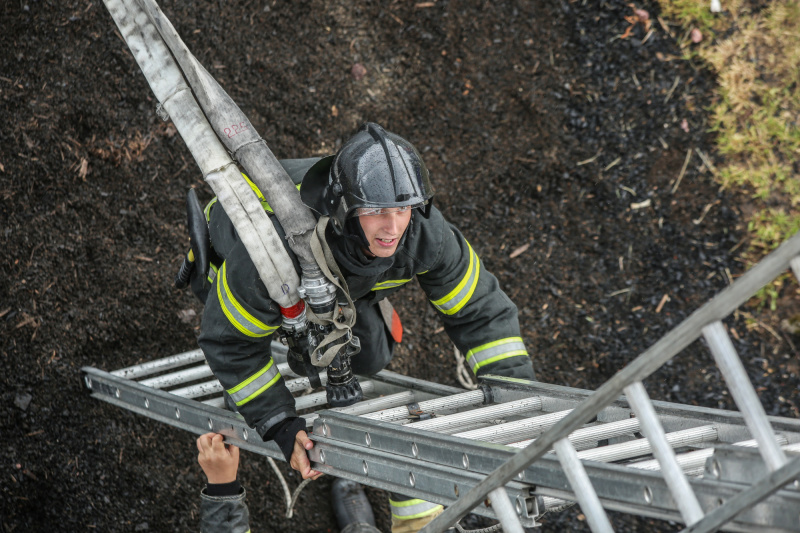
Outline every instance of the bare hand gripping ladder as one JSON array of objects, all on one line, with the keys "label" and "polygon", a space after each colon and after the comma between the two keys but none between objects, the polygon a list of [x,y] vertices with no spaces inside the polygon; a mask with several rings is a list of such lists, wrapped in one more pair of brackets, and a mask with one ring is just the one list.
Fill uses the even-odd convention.
[{"label": "bare hand gripping ladder", "polygon": [[[444,513],[427,527],[426,531],[442,531],[470,511],[499,519],[506,531],[521,531],[522,526],[534,526],[538,517],[578,502],[593,531],[612,531],[605,509],[685,523],[688,531],[800,530],[800,491],[796,480],[800,475],[800,420],[766,416],[720,321],[790,265],[796,275],[800,274],[800,235],[792,238],[594,392],[508,378],[488,377],[477,391],[464,391],[384,371],[363,379],[366,400],[345,408],[327,409],[325,393],[301,394],[309,388],[308,378],[293,378],[287,364],[278,365],[316,442],[311,456],[315,470],[448,506]],[[86,386],[96,398],[193,433],[219,432],[244,449],[281,460],[282,456],[274,443],[266,443],[236,415],[223,409],[222,388],[214,379],[199,350],[107,373],[91,367],[82,369]],[[640,381],[700,336],[704,335],[741,411],[733,412],[649,400]],[[285,357],[286,347],[274,343],[276,358]]]}]

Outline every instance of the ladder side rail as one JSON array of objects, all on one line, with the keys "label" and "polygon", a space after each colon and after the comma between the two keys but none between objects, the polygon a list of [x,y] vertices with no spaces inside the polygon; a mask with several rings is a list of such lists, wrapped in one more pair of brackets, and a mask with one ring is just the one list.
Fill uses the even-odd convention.
[{"label": "ladder side rail", "polygon": [[554,443],[554,448],[575,495],[591,529],[595,533],[614,533],[604,509],[576,451],[572,444],[565,438]]},{"label": "ladder side rail", "polygon": [[722,319],[745,302],[764,285],[775,278],[789,266],[789,262],[800,254],[800,232],[784,243],[709,302],[704,305],[605,383],[588,399],[531,445],[521,451],[491,474],[480,484],[461,497],[456,503],[423,528],[423,533],[441,533],[465,515],[491,491],[503,485],[519,472],[538,459],[553,445],[596,415],[603,408],[615,400],[625,387],[636,381],[641,381],[697,339],[706,325]]},{"label": "ladder side rail", "polygon": [[690,525],[702,519],[704,514],[686,478],[676,460],[674,451],[668,442],[664,431],[643,385],[640,381],[632,384],[625,388],[625,394],[641,422],[643,435],[652,445],[652,450],[660,465],[668,486],[685,522]]},{"label": "ladder side rail", "polygon": [[200,402],[177,396],[165,391],[144,386],[136,382],[90,367],[83,367],[81,370],[84,383],[94,397],[135,413],[199,435],[211,431],[223,434],[233,444],[250,451],[283,460],[283,454],[274,442],[264,442],[258,433],[232,412],[208,406]]},{"label": "ladder side rail", "polygon": [[752,435],[759,444],[759,450],[770,470],[776,470],[786,462],[787,458],[775,441],[774,433],[758,396],[753,388],[745,369],[723,325],[719,320],[703,328],[703,333],[719,368],[724,377],[732,396],[743,415]]},{"label": "ladder side rail", "polygon": [[708,514],[702,520],[683,530],[687,533],[712,533],[733,519],[742,511],[751,507],[777,491],[787,484],[800,477],[800,456],[787,462],[782,466],[766,475],[754,485],[736,495],[721,506]]}]

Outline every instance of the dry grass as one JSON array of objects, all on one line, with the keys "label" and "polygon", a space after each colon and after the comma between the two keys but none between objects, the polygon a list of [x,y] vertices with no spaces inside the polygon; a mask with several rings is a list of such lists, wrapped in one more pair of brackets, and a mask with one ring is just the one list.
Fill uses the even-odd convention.
[{"label": "dry grass", "polygon": [[[744,260],[752,264],[800,229],[800,4],[795,0],[775,0],[762,10],[754,13],[742,0],[722,1],[723,13],[710,13],[710,2],[694,0],[662,0],[663,15],[669,22],[684,27],[687,36],[692,27],[703,31],[704,41],[694,46],[685,37],[681,44],[687,57],[703,59],[717,71],[719,84],[719,93],[710,111],[712,128],[716,133],[717,154],[720,158],[718,178],[723,187],[740,190],[750,196],[752,205],[748,206],[749,247],[744,248]],[[774,286],[763,292],[773,306],[777,292]]]}]

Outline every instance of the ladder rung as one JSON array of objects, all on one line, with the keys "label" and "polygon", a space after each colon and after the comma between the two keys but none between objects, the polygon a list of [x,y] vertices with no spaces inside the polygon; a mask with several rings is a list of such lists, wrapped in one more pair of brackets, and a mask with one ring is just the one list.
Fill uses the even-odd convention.
[{"label": "ladder rung", "polygon": [[553,413],[478,429],[454,434],[457,437],[496,443],[506,444],[539,435],[557,423],[571,412],[571,410],[566,410]]},{"label": "ladder rung", "polygon": [[[691,475],[695,473],[699,467],[701,474],[707,458],[713,455],[715,449],[712,447],[680,454],[676,456],[678,463],[683,470]],[[657,460],[651,459],[628,464],[627,466],[633,468],[656,471],[660,469],[660,465]],[[756,447],[759,445],[755,439],[732,443],[736,446],[749,447]],[[786,443],[786,438],[777,434],[776,441],[777,445],[782,445]]]},{"label": "ladder rung", "polygon": [[[480,389],[467,392],[419,402],[419,410],[426,413],[434,413],[442,411],[450,411],[483,404],[485,400],[485,393]],[[409,411],[407,407],[403,406],[375,412],[363,415],[364,418],[385,421],[393,421],[405,419],[409,418]]]},{"label": "ladder rung", "polygon": [[[652,449],[650,442],[643,438],[582,451],[577,453],[580,459],[604,462],[611,462],[623,460],[650,454]],[[670,433],[666,435],[667,442],[674,448],[678,448],[698,444],[702,442],[717,441],[718,433],[714,426],[709,425]]]},{"label": "ladder rung", "polygon": [[555,442],[554,447],[561,464],[590,527],[594,533],[614,533],[611,525],[594,488],[571,442],[565,438]]},{"label": "ladder rung", "polygon": [[[595,446],[598,441],[630,434],[637,432],[640,428],[639,420],[635,418],[628,419],[591,426],[579,429],[570,434],[568,438],[574,447],[582,447],[588,445]],[[525,448],[537,439],[529,439],[524,441],[509,443],[507,445],[518,448]]]},{"label": "ladder rung", "polygon": [[703,518],[704,514],[696,497],[687,479],[676,460],[674,452],[667,440],[662,426],[648,395],[641,381],[636,381],[624,389],[627,400],[641,422],[643,434],[651,444],[653,453],[661,466],[665,481],[680,511],[682,517],[688,525],[694,524]]},{"label": "ladder rung", "polygon": [[774,433],[758,397],[754,390],[741,361],[723,325],[719,320],[703,328],[703,334],[710,347],[712,353],[734,399],[741,412],[752,435],[759,444],[759,450],[768,467],[772,471],[776,470],[786,462],[787,458],[775,441]]},{"label": "ladder rung", "polygon": [[110,372],[113,375],[127,379],[134,380],[151,374],[194,363],[205,361],[204,353],[199,349],[188,351],[157,360],[131,366]]},{"label": "ladder rung", "polygon": [[412,423],[407,426],[417,429],[449,433],[461,430],[467,425],[476,424],[504,417],[522,414],[529,411],[538,411],[542,409],[542,402],[539,397],[535,396],[530,398],[493,405],[452,414]]}]

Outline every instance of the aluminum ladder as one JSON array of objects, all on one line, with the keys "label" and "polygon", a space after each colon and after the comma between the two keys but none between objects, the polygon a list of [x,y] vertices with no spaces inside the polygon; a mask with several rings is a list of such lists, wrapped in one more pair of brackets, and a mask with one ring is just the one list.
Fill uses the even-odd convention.
[{"label": "aluminum ladder", "polygon": [[[612,531],[605,509],[685,523],[688,531],[753,531],[800,531],[800,483],[792,481],[800,477],[800,420],[766,415],[721,322],[760,288],[790,267],[800,277],[800,237],[796,235],[651,347],[595,392],[494,376],[487,377],[479,390],[466,391],[385,371],[361,379],[367,400],[346,408],[325,409],[325,391],[309,393],[308,379],[294,376],[285,363],[286,347],[272,343],[276,360],[316,443],[311,455],[315,469],[375,487],[446,505],[446,511],[422,531],[442,531],[470,512],[499,519],[507,532],[537,525],[536,518],[578,502],[592,531]],[[224,409],[221,386],[214,378],[199,349],[185,353],[109,372],[90,367],[82,368],[84,383],[94,397],[153,419],[198,434],[215,430],[243,449],[283,460],[275,443],[265,443],[238,415]],[[726,411],[649,400],[641,381],[700,336],[705,338],[740,410]]]}]

